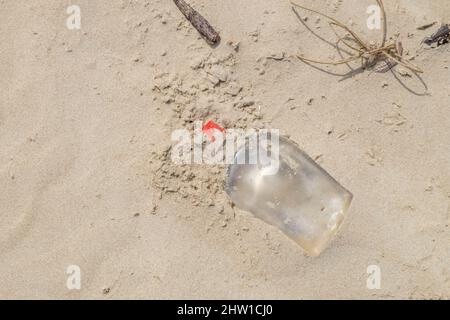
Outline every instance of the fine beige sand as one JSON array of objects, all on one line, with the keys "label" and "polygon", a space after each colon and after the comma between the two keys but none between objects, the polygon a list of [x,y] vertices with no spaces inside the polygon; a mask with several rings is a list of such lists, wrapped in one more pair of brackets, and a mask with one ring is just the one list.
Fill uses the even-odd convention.
[{"label": "fine beige sand", "polygon": [[[431,49],[419,44],[444,22],[450,23],[449,0],[386,0],[389,37],[401,36],[407,58],[425,70],[420,79],[403,67],[384,74],[357,71],[359,62],[346,66],[317,68],[299,61],[295,56],[299,51],[313,58],[340,59],[337,51],[313,35],[312,30],[331,42],[335,39],[323,18],[302,12],[311,32],[297,18],[286,0],[190,0],[191,4],[203,14],[220,33],[223,41],[215,48],[209,46],[188,23],[171,0],[63,1],[0,0],[0,298],[88,298],[212,298],[299,299],[303,298],[450,299],[450,44]],[[305,257],[300,247],[276,229],[231,206],[223,190],[225,167],[208,166],[177,166],[170,161],[171,132],[178,128],[191,128],[195,120],[213,120],[228,128],[276,128],[291,138],[355,196],[348,217],[332,245],[318,258]],[[380,41],[380,31],[366,28],[367,7],[376,1],[362,0],[297,0],[346,22],[367,40]],[[74,4],[81,8],[81,30],[70,30],[66,27],[67,7]],[[73,264],[81,268],[81,290],[67,289],[67,268]],[[381,289],[371,290],[366,287],[368,266],[377,265],[381,271]],[[424,31],[416,29],[436,20],[438,24]]]}]

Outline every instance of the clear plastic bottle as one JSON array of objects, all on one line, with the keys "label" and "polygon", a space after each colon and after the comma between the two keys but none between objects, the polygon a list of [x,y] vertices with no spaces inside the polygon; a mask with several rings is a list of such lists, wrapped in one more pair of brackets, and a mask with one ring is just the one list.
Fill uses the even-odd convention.
[{"label": "clear plastic bottle", "polygon": [[262,153],[256,147],[248,144],[240,147],[235,156],[234,163],[229,168],[226,186],[226,192],[238,208],[248,211],[268,223],[277,227],[296,242],[311,256],[318,256],[327,246],[336,233],[344,218],[352,200],[352,194],[343,187],[290,140],[279,136],[276,169],[273,162],[258,158],[257,164],[241,164],[247,159]]}]

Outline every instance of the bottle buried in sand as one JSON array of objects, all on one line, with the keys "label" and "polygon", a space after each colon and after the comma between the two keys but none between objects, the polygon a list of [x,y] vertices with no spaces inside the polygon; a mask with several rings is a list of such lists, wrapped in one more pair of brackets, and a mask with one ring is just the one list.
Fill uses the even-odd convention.
[{"label": "bottle buried in sand", "polygon": [[[258,147],[248,143],[240,147],[235,156],[234,163],[229,168],[226,184],[226,191],[231,199],[239,208],[250,212],[264,221],[281,229],[284,233],[295,241],[311,256],[318,256],[327,246],[336,233],[344,218],[352,200],[352,194],[343,187],[291,141],[286,138],[277,136],[278,144],[277,150],[265,151],[271,147],[269,143],[264,144],[269,147],[262,153],[260,148],[257,164],[248,164],[250,159],[258,154]],[[273,145],[275,140],[271,139]]]}]

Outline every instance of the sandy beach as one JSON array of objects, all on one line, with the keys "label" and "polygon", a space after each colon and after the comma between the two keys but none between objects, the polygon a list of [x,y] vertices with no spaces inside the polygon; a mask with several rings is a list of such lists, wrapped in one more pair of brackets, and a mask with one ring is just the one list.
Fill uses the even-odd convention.
[{"label": "sandy beach", "polygon": [[[398,37],[403,41],[404,57],[425,71],[418,76],[403,66],[397,66],[393,72],[378,73],[360,69],[360,62],[335,66],[309,64],[297,59],[297,54],[324,60],[340,60],[339,52],[313,34],[335,40],[325,18],[300,10],[300,21],[286,0],[188,0],[220,33],[221,43],[210,47],[170,0],[64,1],[0,0],[0,285],[0,299],[400,299],[450,299],[450,44],[430,48],[420,42],[450,20],[448,0],[385,0],[389,41]],[[274,128],[290,138],[353,194],[353,201],[341,230],[325,252],[314,258],[306,256],[300,247],[277,229],[232,205],[224,190],[226,166],[178,165],[170,161],[171,133],[178,129],[193,130],[194,122],[211,120],[225,128]],[[300,0],[296,1],[344,21],[367,41],[380,42],[380,31],[366,28],[367,9],[375,0]],[[67,28],[68,6],[80,7],[80,29]],[[378,266],[382,280],[379,289],[367,286],[369,266]],[[73,289],[68,284],[70,266],[78,266],[80,287]],[[417,28],[433,22],[437,24],[423,30]]]}]

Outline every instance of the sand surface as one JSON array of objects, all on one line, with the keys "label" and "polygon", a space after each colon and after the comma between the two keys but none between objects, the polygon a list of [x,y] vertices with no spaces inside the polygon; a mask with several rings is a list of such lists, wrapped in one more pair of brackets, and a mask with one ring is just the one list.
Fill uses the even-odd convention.
[{"label": "sand surface", "polygon": [[[209,47],[169,0],[130,0],[26,1],[0,0],[0,298],[262,298],[266,299],[333,298],[450,298],[450,44],[433,49],[421,48],[420,41],[437,29],[437,25],[422,32],[415,28],[433,21],[450,22],[449,0],[387,0],[389,36],[401,35],[407,57],[426,71],[420,79],[399,67],[396,74],[351,71],[348,66],[324,67],[326,73],[295,58],[297,52],[323,59],[339,59],[339,54],[305,28],[285,0],[194,0],[190,1],[219,31],[223,41],[215,48]],[[191,127],[195,120],[213,120],[227,128],[279,128],[355,195],[348,218],[331,246],[318,258],[305,257],[300,247],[276,229],[231,206],[223,190],[225,167],[173,165],[169,153],[172,130]],[[304,4],[323,11],[346,22],[366,39],[380,41],[380,31],[369,31],[366,26],[368,0],[304,0]],[[81,7],[81,30],[68,30],[66,8],[74,3]],[[312,14],[301,13],[313,30],[333,40],[325,21]],[[81,268],[81,290],[68,290],[66,269],[72,264]],[[381,270],[381,289],[369,290],[366,285],[368,265],[378,265]]]}]

